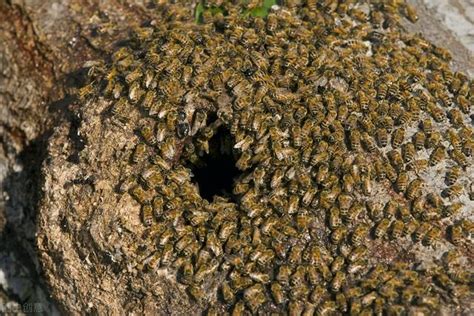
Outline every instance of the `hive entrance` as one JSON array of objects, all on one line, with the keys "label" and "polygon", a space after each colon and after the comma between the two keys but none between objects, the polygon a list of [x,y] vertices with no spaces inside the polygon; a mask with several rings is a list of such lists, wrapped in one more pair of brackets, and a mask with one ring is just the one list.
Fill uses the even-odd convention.
[{"label": "hive entrance", "polygon": [[214,195],[218,195],[228,197],[232,196],[232,191],[234,179],[241,173],[235,166],[236,161],[232,152],[233,142],[232,137],[228,129],[219,126],[214,136],[209,141],[209,153],[203,153],[198,164],[190,165],[194,175],[193,180],[199,186],[200,194],[206,200],[211,201]]}]

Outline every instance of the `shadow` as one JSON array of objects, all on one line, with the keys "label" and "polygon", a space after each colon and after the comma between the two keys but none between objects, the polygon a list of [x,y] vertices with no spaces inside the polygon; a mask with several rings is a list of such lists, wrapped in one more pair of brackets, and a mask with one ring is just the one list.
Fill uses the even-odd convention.
[{"label": "shadow", "polygon": [[[1,184],[6,195],[4,205],[6,221],[5,229],[0,234],[0,271],[4,272],[5,279],[7,286],[5,290],[7,296],[21,305],[15,310],[7,310],[7,312],[46,315],[60,315],[59,303],[53,301],[49,294],[48,286],[43,277],[36,246],[37,222],[38,209],[43,197],[41,189],[43,185],[42,168],[43,163],[47,163],[47,152],[48,142],[53,132],[53,128],[61,122],[70,121],[70,128],[69,135],[76,150],[82,150],[85,144],[82,138],[77,133],[80,126],[80,117],[74,114],[74,107],[77,106],[76,98],[67,94],[64,98],[50,103],[47,107],[48,122],[46,130],[22,148],[21,152],[16,153],[14,148],[11,148],[6,134],[0,142],[4,149],[7,159],[4,167],[8,169],[6,176]],[[82,69],[64,77],[62,81],[66,88],[83,86],[85,73]],[[78,162],[79,157],[68,157],[73,162]]]},{"label": "shadow", "polygon": [[233,141],[229,131],[221,127],[219,127],[215,135],[209,140],[209,154],[204,155],[201,159],[202,165],[198,166],[191,165],[191,169],[194,176],[192,181],[198,185],[201,197],[211,202],[215,194],[226,197],[232,197],[232,192],[234,181],[241,173],[236,166],[236,161],[232,152],[232,147]]},{"label": "shadow", "polygon": [[41,135],[24,148],[17,156],[5,179],[3,185],[8,198],[5,204],[6,227],[0,238],[0,255],[2,259],[0,263],[0,270],[4,272],[8,286],[7,290],[8,294],[13,296],[20,305],[20,312],[26,313],[49,314],[59,314],[55,303],[50,301],[47,288],[41,275],[35,239],[37,230],[37,209],[42,197],[41,192],[42,181],[41,174],[41,166],[46,157],[47,141],[51,133],[47,132]]}]

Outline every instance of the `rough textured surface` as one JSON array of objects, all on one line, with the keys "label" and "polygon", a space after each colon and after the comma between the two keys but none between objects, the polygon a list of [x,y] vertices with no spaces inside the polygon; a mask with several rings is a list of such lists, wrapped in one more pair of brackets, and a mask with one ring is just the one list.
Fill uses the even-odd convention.
[{"label": "rough textured surface", "polygon": [[[52,160],[45,163],[46,168],[55,165],[72,171],[57,179],[49,178],[44,181],[45,188],[54,188],[56,193],[46,197],[58,204],[65,196],[58,193],[71,189],[87,196],[92,193],[97,194],[96,207],[87,208],[83,205],[75,205],[81,215],[93,219],[100,215],[102,199],[111,197],[105,183],[101,182],[101,177],[88,180],[87,174],[78,174],[68,154],[74,153],[74,146],[83,146],[83,140],[77,137],[77,119],[71,116],[69,110],[68,88],[81,79],[78,73],[71,73],[81,67],[83,62],[110,50],[115,40],[127,36],[119,30],[154,16],[151,10],[138,1],[132,3],[111,1],[93,5],[72,1],[0,1],[0,124],[0,134],[2,141],[0,152],[0,191],[4,194],[0,199],[0,227],[2,238],[0,267],[5,277],[0,283],[7,293],[1,295],[2,302],[12,300],[20,302],[41,302],[43,310],[50,312],[55,310],[42,283],[35,248],[36,217],[39,187],[44,184],[39,179],[39,167],[43,162],[47,140],[51,133],[55,142],[49,144]],[[77,236],[80,244],[70,243],[74,248],[68,252],[62,269],[53,250],[62,240],[39,239],[40,249],[47,250],[44,261],[53,296],[69,311],[77,313],[83,310],[83,305],[92,295],[95,299],[88,307],[90,311],[103,311],[104,305],[111,305],[108,300],[117,283],[106,282],[108,276],[116,280],[120,272],[99,268],[105,266],[113,266],[115,249],[107,249],[114,239],[104,242],[108,232],[86,227],[91,235]],[[433,41],[447,45],[455,55],[454,66],[471,73],[474,69],[472,55],[448,30],[438,23],[437,19],[446,21],[444,12],[435,11],[428,0],[429,11],[418,0],[421,18],[414,31],[421,31]],[[129,283],[136,296],[117,301],[119,305],[127,303],[131,308],[161,311],[165,313],[182,299],[176,297],[167,305],[155,306],[156,299],[163,295],[158,285],[152,296],[143,297],[140,284]],[[95,295],[77,293],[79,302],[66,301],[60,288],[68,278],[77,279],[85,276]],[[43,216],[39,224],[43,228],[59,234],[68,229],[68,221],[48,213],[49,208],[43,209]],[[94,258],[94,250],[89,257],[80,252],[81,247],[92,249],[97,248],[111,252],[110,258]],[[61,118],[67,121],[52,133],[50,128]],[[464,43],[469,43],[467,33],[455,31]],[[127,206],[130,201],[113,201],[113,205]],[[118,23],[119,27],[109,34],[108,25]],[[187,306],[180,304],[181,308],[172,311],[186,311]],[[118,143],[126,145],[126,139],[117,139]],[[123,231],[133,231],[133,227],[125,227]],[[94,132],[94,126],[90,126],[88,132]],[[166,283],[163,287],[171,287],[173,283]],[[129,212],[118,216],[128,217]],[[65,189],[59,184],[67,184]],[[55,275],[62,276],[57,281]],[[116,209],[126,210],[125,206]],[[109,225],[121,225],[113,222]],[[178,288],[176,293],[183,293]]]}]

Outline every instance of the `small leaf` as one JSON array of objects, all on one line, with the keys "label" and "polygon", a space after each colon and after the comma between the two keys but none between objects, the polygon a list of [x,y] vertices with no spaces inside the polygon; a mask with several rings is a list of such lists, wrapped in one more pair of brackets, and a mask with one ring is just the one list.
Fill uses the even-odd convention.
[{"label": "small leaf", "polygon": [[195,9],[195,22],[199,24],[202,23],[202,15],[204,11],[204,6],[202,2],[198,3]]},{"label": "small leaf", "polygon": [[267,12],[272,6],[277,4],[277,0],[265,0],[263,6],[263,8],[267,9]]},{"label": "small leaf", "polygon": [[251,10],[251,15],[255,17],[266,17],[268,14],[268,10],[262,7],[258,7]]}]

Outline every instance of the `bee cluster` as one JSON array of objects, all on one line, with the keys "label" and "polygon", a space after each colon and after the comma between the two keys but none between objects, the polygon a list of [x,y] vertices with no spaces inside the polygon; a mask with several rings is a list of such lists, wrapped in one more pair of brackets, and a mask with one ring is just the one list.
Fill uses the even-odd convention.
[{"label": "bee cluster", "polygon": [[[221,12],[204,11],[203,24],[167,22],[140,28],[129,42],[114,53],[109,63],[93,69],[91,84],[81,90],[81,98],[100,97],[110,101],[110,119],[121,124],[136,124],[138,139],[130,160],[137,172],[119,185],[122,192],[130,194],[141,206],[144,250],[137,254],[138,265],[145,274],[160,268],[172,270],[194,300],[211,314],[228,312],[234,315],[263,312],[286,312],[292,315],[347,313],[402,315],[411,312],[428,314],[472,296],[472,274],[460,266],[466,263],[462,252],[472,250],[473,222],[465,216],[472,213],[474,130],[472,126],[474,84],[464,74],[449,69],[450,53],[417,35],[404,33],[400,19],[418,20],[414,9],[403,1],[292,0],[272,9],[266,18],[241,16],[241,8],[259,5],[259,0],[240,5],[220,1],[208,2],[208,6],[221,6]],[[219,151],[233,154],[241,174],[234,180],[233,193],[205,200],[192,180],[191,166],[199,166],[205,154],[219,155]],[[375,254],[379,244],[412,245],[448,248],[432,267],[404,258],[384,261]],[[210,141],[220,128],[229,132],[220,146],[210,146]],[[432,172],[442,175],[443,181],[430,186]],[[132,112],[140,112],[140,120],[129,119]]]}]

